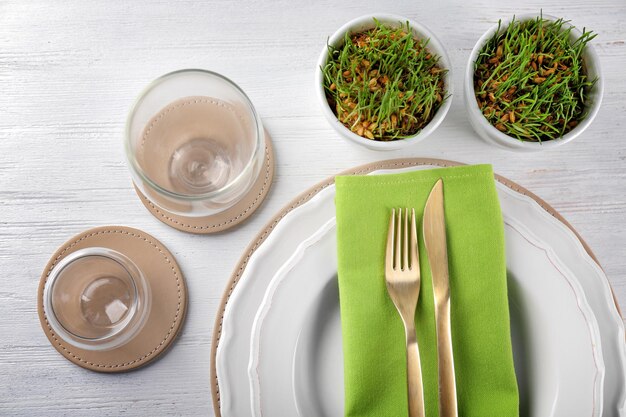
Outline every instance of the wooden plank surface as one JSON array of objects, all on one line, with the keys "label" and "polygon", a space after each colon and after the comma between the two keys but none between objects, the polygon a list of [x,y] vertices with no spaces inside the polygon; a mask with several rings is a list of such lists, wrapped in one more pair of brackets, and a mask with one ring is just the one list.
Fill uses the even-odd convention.
[{"label": "wooden plank surface", "polygon": [[[525,186],[550,203],[572,223],[596,253],[620,301],[626,308],[626,76],[626,3],[620,0],[488,1],[384,2],[369,0],[356,2],[258,1],[44,1],[0,0],[0,313],[0,415],[86,416],[212,415],[209,390],[209,360],[210,338],[218,302],[234,264],[251,238],[278,209],[302,190],[342,169],[381,159],[409,156],[444,158],[470,163],[491,162],[497,172]],[[267,202],[245,225],[217,236],[192,236],[171,229],[151,217],[133,193],[122,150],[123,127],[128,109],[138,93],[152,79],[167,72],[186,67],[206,68],[228,75],[250,95],[275,143],[277,162],[275,184]],[[101,375],[80,369],[66,361],[51,347],[40,328],[36,311],[36,290],[42,269],[52,252],[69,237],[91,226],[120,224],[141,228],[161,240],[176,256],[186,276],[190,294],[187,323],[177,344],[160,362],[136,372],[120,375]],[[499,18],[541,9],[546,13],[565,17],[600,34],[594,44],[601,59],[606,92],[600,115],[583,137],[558,150],[536,154],[519,154],[493,148],[477,138],[466,118],[461,94],[464,68],[475,41]],[[313,87],[313,73],[318,56],[328,36],[345,21],[365,13],[380,11],[397,13],[422,22],[437,34],[452,58],[456,94],[445,122],[429,139],[411,150],[382,153],[355,147],[339,137],[324,120]]]}]

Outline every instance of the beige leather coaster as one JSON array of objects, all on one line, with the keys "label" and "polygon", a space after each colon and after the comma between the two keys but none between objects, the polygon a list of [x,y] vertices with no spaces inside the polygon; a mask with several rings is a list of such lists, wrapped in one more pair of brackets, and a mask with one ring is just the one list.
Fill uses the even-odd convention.
[{"label": "beige leather coaster", "polygon": [[[172,254],[157,240],[148,234],[133,228],[118,226],[106,226],[88,230],[72,238],[56,251],[44,269],[40,282],[38,293],[38,313],[43,330],[53,346],[70,361],[84,368],[100,372],[120,372],[139,368],[160,356],[171,344],[179,332],[185,317],[187,302],[187,292],[183,276]],[[74,252],[89,247],[100,247],[109,248],[124,254],[137,265],[144,275],[149,284],[152,296],[152,306],[146,323],[135,338],[118,348],[106,351],[91,351],[77,348],[61,340],[52,330],[48,322],[43,305],[43,292],[45,283],[54,266],[65,257]]]},{"label": "beige leather coaster", "polygon": [[214,215],[203,217],[185,217],[168,212],[152,203],[136,186],[135,189],[145,207],[158,219],[168,225],[182,231],[199,234],[209,234],[219,232],[233,227],[248,218],[261,204],[267,195],[272,183],[274,171],[274,155],[271,140],[266,132],[265,147],[265,158],[263,167],[257,179],[247,194],[235,205],[224,211]]}]

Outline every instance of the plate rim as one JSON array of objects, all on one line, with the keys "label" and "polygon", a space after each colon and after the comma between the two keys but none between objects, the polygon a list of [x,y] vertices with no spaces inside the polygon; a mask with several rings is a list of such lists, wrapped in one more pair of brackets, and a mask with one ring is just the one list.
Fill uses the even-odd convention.
[{"label": "plate rim", "polygon": [[[211,393],[214,412],[216,417],[222,417],[220,403],[220,394],[216,368],[216,354],[222,332],[222,327],[225,310],[229,300],[252,255],[266,239],[277,225],[288,213],[310,200],[319,192],[334,183],[336,175],[362,175],[377,170],[405,168],[423,165],[429,165],[437,167],[446,167],[467,165],[463,163],[449,160],[429,158],[400,158],[379,161],[353,167],[331,176],[307,189],[281,208],[279,212],[272,217],[251,241],[238,261],[227,283],[223,294],[220,300],[211,339],[210,378]],[[499,182],[517,192],[534,200],[548,213],[554,217],[572,231],[579,241],[586,252],[600,268],[604,272],[597,258],[587,243],[569,222],[544,200],[520,185],[494,172],[495,179]],[[618,315],[623,319],[623,315],[610,282],[607,280]]]}]

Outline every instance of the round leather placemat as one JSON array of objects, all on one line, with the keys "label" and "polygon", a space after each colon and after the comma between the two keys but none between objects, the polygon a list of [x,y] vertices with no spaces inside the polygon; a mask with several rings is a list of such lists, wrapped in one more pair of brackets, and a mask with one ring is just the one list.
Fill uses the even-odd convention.
[{"label": "round leather placemat", "polygon": [[214,215],[202,217],[185,217],[168,212],[152,203],[135,185],[135,190],[143,204],[150,212],[154,216],[165,224],[182,231],[198,234],[210,234],[226,230],[244,221],[262,204],[271,187],[274,171],[274,155],[271,140],[266,132],[265,137],[265,157],[263,167],[258,177],[246,195],[236,204],[224,211]]},{"label": "round leather placemat", "polygon": [[[182,273],[171,253],[157,240],[148,234],[136,229],[120,226],[106,226],[91,229],[77,235],[61,246],[53,255],[47,264],[42,274],[38,291],[38,313],[43,330],[54,348],[70,361],[84,368],[100,372],[120,372],[136,369],[154,360],[166,351],[178,334],[184,321],[187,305],[187,291]],[[149,284],[152,297],[152,305],[147,321],[137,336],[121,347],[105,351],[91,351],[74,347],[57,337],[49,325],[43,305],[43,290],[48,277],[55,265],[66,256],[76,251],[88,247],[101,247],[113,249],[125,255],[134,262],[144,275]]]},{"label": "round leather placemat", "polygon": [[[219,306],[214,327],[211,348],[211,391],[215,416],[221,417],[219,384],[216,371],[216,353],[220,339],[224,312],[231,295],[246,267],[251,256],[270,234],[279,221],[294,209],[305,203],[326,187],[334,183],[335,176],[332,176],[305,191],[289,203],[274,216],[257,235],[248,246],[236,266],[227,284]],[[436,167],[446,167],[460,165],[464,165],[463,163],[445,160],[422,158],[404,158],[371,163],[356,167],[342,172],[336,175],[363,175],[380,169],[396,169],[424,165]],[[570,229],[578,238],[586,251],[599,266],[599,262],[587,244],[572,226],[553,208],[543,200],[523,187],[501,176],[496,174],[496,180],[514,190],[535,200],[540,206]],[[614,295],[614,302],[621,316],[621,311]]]}]

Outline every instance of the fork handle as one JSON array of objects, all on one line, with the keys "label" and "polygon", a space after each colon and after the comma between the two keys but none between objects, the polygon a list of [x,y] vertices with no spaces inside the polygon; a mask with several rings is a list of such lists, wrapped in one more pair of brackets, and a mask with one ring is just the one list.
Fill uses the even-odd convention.
[{"label": "fork handle", "polygon": [[421,364],[418,345],[416,337],[415,326],[409,323],[405,324],[407,359],[407,372],[408,394],[408,399],[409,417],[425,417]]}]

